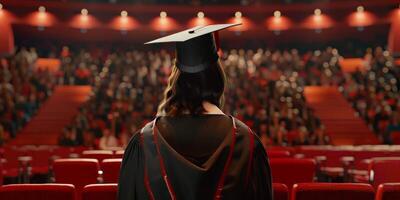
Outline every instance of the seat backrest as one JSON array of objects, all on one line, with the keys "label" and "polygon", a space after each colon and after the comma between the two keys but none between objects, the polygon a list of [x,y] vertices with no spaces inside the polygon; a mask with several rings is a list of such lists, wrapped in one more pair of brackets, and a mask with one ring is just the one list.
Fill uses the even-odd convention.
[{"label": "seat backrest", "polygon": [[392,170],[395,169],[400,169],[400,157],[383,157],[379,158],[373,158],[370,163],[369,168],[370,180],[371,180],[374,187],[375,188],[377,188],[380,184],[385,183],[391,183],[400,182],[400,170]]},{"label": "seat backrest", "polygon": [[0,188],[0,199],[8,200],[28,200],[26,199],[33,200],[75,200],[75,189],[73,185],[69,184],[14,184],[10,185],[5,185]]},{"label": "seat backrest", "polygon": [[115,158],[113,159],[104,159],[101,163],[101,168],[103,172],[103,179],[104,183],[117,183],[118,181],[120,169],[121,164],[122,160],[121,158]]},{"label": "seat backrest", "polygon": [[66,183],[75,185],[77,190],[81,190],[85,185],[97,183],[98,173],[99,169],[100,169],[98,161],[95,159],[87,159],[72,158],[68,159],[58,159],[54,161],[53,167],[55,178],[56,183]]},{"label": "seat backrest", "polygon": [[307,159],[285,158],[273,158],[275,159],[270,159],[270,163],[273,181],[277,183],[281,183],[285,184],[288,188],[292,188],[293,184],[297,183],[308,182],[313,182],[315,174],[316,168],[316,162],[312,159]]},{"label": "seat backrest", "polygon": [[84,187],[82,194],[82,200],[116,200],[117,198],[117,188],[118,188],[117,184],[92,184]]},{"label": "seat backrest", "polygon": [[96,159],[100,162],[101,162],[105,159],[109,159],[114,157],[114,155],[112,151],[106,150],[86,150],[82,152],[82,157],[85,158],[91,158]]},{"label": "seat backrest", "polygon": [[0,187],[3,183],[3,165],[1,159],[0,157],[0,159]]},{"label": "seat backrest", "polygon": [[267,154],[269,158],[286,158],[290,157],[290,152],[285,150],[271,150],[267,151]]},{"label": "seat backrest", "polygon": [[36,150],[31,152],[32,159],[31,166],[34,167],[48,167],[50,163],[50,161],[51,157],[55,154],[50,150],[46,149],[42,149],[40,150]]},{"label": "seat backrest", "polygon": [[386,183],[378,186],[376,197],[376,200],[391,200],[400,199],[400,183]]},{"label": "seat backrest", "polygon": [[300,183],[294,185],[292,191],[291,200],[352,200],[374,200],[375,196],[373,187],[369,184],[351,183]]},{"label": "seat backrest", "polygon": [[69,158],[71,153],[72,153],[72,148],[70,147],[59,147],[55,149],[54,150],[54,155],[59,158]]},{"label": "seat backrest", "polygon": [[391,132],[391,139],[393,144],[398,144],[396,145],[400,144],[400,131],[393,131],[395,132]]},{"label": "seat backrest", "polygon": [[287,186],[283,184],[279,183],[273,183],[273,190],[274,200],[289,200],[289,191]]},{"label": "seat backrest", "polygon": [[119,150],[115,152],[114,157],[115,158],[123,158],[124,154],[124,150]]}]

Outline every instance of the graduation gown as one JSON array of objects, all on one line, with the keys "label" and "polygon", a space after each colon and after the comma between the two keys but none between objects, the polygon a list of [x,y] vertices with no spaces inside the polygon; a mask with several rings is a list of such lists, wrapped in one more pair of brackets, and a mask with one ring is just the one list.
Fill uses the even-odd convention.
[{"label": "graduation gown", "polygon": [[229,199],[253,199],[272,200],[272,185],[270,168],[266,152],[257,136],[241,121],[225,115],[203,115],[199,116],[159,117],[144,126],[142,130],[133,136],[126,149],[121,167],[118,190],[118,200],[167,200],[171,199],[184,200]]}]

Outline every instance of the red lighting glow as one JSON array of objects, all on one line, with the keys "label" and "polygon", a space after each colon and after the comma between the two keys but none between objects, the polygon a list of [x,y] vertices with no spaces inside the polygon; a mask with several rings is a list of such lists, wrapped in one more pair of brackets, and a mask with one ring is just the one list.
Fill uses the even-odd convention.
[{"label": "red lighting glow", "polygon": [[205,17],[205,14],[202,12],[198,12],[197,17],[192,18],[188,23],[188,27],[203,26],[215,23],[209,18]]},{"label": "red lighting glow", "polygon": [[314,10],[314,14],[308,17],[303,21],[302,26],[309,29],[324,29],[332,27],[334,24],[334,20],[330,17],[327,15],[321,13],[323,12],[319,9]]},{"label": "red lighting glow", "polygon": [[46,12],[45,8],[44,7],[40,7],[39,10],[30,14],[26,17],[26,23],[32,26],[44,27],[48,27],[52,26],[56,23],[57,19],[56,18],[52,13]]},{"label": "red lighting glow", "polygon": [[0,2],[0,22],[2,23],[6,21],[10,22],[14,22],[18,19],[13,14],[5,9],[4,8],[2,4]]},{"label": "red lighting glow", "polygon": [[356,27],[362,27],[369,26],[374,24],[376,20],[376,16],[373,14],[367,11],[366,12],[362,6],[359,6],[356,11],[350,14],[347,19],[347,24],[348,22],[349,26]]},{"label": "red lighting glow", "polygon": [[71,27],[81,29],[90,29],[98,27],[100,24],[98,20],[94,17],[91,15],[89,15],[87,10],[86,9],[82,9],[81,14],[74,15],[69,24],[70,24]]},{"label": "red lighting glow", "polygon": [[139,25],[140,25],[138,21],[132,17],[123,15],[124,16],[119,16],[114,18],[109,24],[112,29],[119,30],[128,31],[133,30],[139,27]]},{"label": "red lighting glow", "polygon": [[253,26],[253,22],[249,19],[246,17],[244,17],[242,13],[238,11],[239,12],[236,12],[234,17],[230,18],[227,23],[241,23],[241,25],[240,26],[236,26],[229,29],[227,30],[232,31],[239,32],[246,31],[252,28]]},{"label": "red lighting glow", "polygon": [[175,30],[179,28],[179,24],[173,19],[169,17],[168,17],[166,12],[162,11],[160,14],[160,16],[155,18],[150,22],[150,26],[153,30],[157,31],[166,32]]},{"label": "red lighting glow", "polygon": [[288,18],[282,15],[280,11],[275,11],[274,14],[274,16],[269,17],[265,22],[265,24],[268,29],[268,30],[275,31],[281,31],[289,29],[292,25],[292,21]]},{"label": "red lighting glow", "polygon": [[390,12],[389,17],[389,18],[391,21],[400,20],[400,5],[399,8],[395,9],[394,10]]}]

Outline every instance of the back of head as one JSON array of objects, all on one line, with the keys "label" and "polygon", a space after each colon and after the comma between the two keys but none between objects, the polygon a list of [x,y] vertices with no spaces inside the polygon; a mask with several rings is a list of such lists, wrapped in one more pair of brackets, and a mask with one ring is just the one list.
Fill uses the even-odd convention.
[{"label": "back of head", "polygon": [[202,104],[206,101],[215,105],[221,108],[223,105],[223,95],[225,88],[225,80],[226,82],[225,74],[219,62],[215,62],[202,71],[195,73],[188,73],[180,71],[175,65],[169,78],[169,82],[164,94],[164,98],[159,107],[158,114],[161,115],[173,116],[185,114],[196,115],[202,114],[205,111]]}]

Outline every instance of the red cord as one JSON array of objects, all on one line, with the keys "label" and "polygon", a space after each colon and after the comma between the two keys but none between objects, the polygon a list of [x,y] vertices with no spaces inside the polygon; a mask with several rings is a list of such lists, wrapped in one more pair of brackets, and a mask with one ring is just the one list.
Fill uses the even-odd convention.
[{"label": "red cord", "polygon": [[249,162],[247,171],[246,180],[246,186],[247,186],[249,179],[249,178],[251,174],[251,169],[253,162],[254,145],[254,136],[252,131],[249,127],[248,129],[249,141]]},{"label": "red cord", "polygon": [[[236,129],[235,124],[232,125],[234,125],[232,129],[232,141],[230,145],[230,151],[226,162],[224,167],[223,172],[218,183],[217,189],[214,198],[214,200],[218,200],[222,198],[221,194],[224,186],[225,178],[227,174],[227,172],[231,164],[233,153],[236,137],[235,132],[236,134]],[[232,120],[234,120],[233,117]]]},{"label": "red cord", "polygon": [[171,184],[169,180],[166,172],[166,168],[161,154],[160,151],[158,142],[157,137],[157,133],[155,125],[155,123],[154,122],[153,129],[153,139],[156,146],[158,156],[160,164],[161,171],[163,178],[168,190],[170,196],[172,200],[176,200],[176,196]]},{"label": "red cord", "polygon": [[[149,196],[150,200],[155,200],[154,195],[151,189],[148,176],[147,167],[145,160],[145,155],[144,158],[144,182],[146,189],[147,192]],[[144,148],[143,141],[143,134],[142,132],[138,133],[140,134],[140,143],[142,147],[143,148]]]}]

